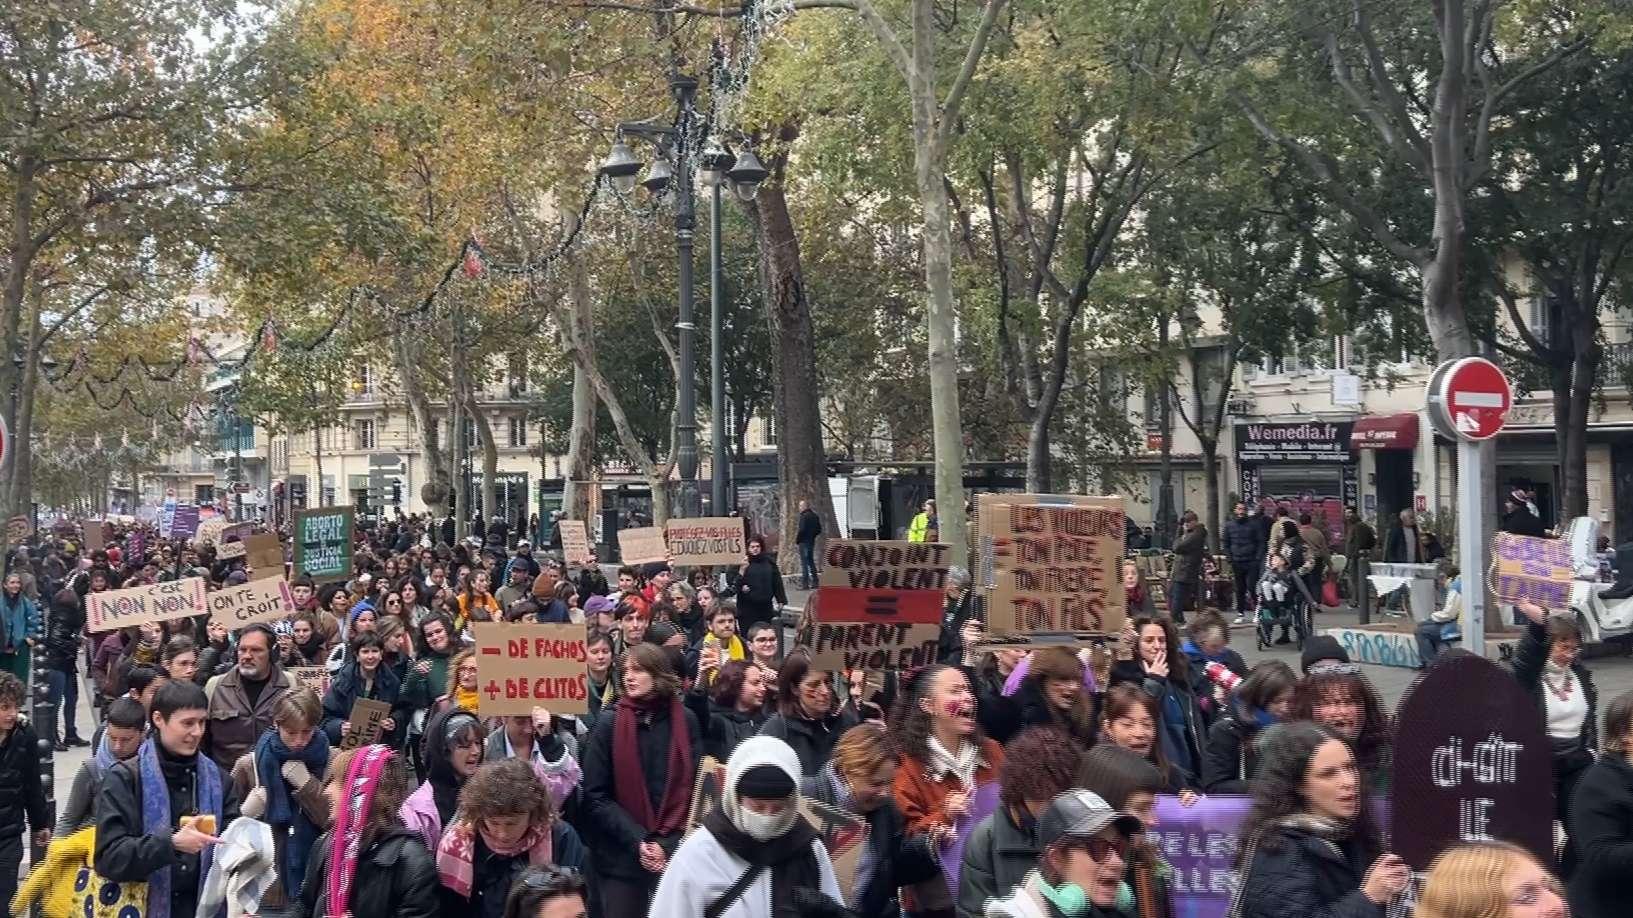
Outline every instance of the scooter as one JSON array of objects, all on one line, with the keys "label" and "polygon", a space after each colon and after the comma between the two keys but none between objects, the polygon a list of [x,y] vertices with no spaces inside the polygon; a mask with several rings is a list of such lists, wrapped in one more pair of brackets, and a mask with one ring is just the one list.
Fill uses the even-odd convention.
[{"label": "scooter", "polygon": [[[1633,634],[1633,594],[1633,559],[1618,558],[1618,583],[1603,583],[1599,577],[1599,560],[1596,550],[1600,523],[1591,517],[1583,516],[1573,519],[1567,528],[1564,536],[1569,544],[1575,577],[1570,591],[1569,606],[1587,643],[1599,643]],[[1603,596],[1607,591],[1612,593],[1611,599]]]}]

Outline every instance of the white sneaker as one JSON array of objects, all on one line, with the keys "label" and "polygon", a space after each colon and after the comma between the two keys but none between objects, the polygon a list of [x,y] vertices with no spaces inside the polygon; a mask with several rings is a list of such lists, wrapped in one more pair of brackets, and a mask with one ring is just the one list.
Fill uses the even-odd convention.
[{"label": "white sneaker", "polygon": [[1247,617],[1244,615],[1238,615],[1233,621],[1232,625],[1245,625],[1249,623]]}]

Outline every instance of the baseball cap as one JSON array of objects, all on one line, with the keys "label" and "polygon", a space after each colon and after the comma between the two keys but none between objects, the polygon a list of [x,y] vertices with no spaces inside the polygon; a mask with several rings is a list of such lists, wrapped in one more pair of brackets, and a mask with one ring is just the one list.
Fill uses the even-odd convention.
[{"label": "baseball cap", "polygon": [[1109,826],[1114,826],[1126,835],[1133,835],[1143,831],[1143,823],[1134,816],[1116,811],[1102,797],[1083,789],[1071,789],[1056,796],[1039,819],[1037,835],[1040,850],[1064,838],[1090,838],[1098,835]]},{"label": "baseball cap", "polygon": [[615,610],[616,606],[614,602],[606,596],[592,595],[583,603],[583,611],[588,614],[598,614],[604,612],[611,612]]}]

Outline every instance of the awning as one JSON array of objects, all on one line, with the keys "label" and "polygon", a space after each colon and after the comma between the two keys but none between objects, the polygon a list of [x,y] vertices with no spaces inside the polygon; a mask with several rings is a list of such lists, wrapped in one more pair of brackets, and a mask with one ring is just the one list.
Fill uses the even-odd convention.
[{"label": "awning", "polygon": [[1351,439],[1351,447],[1365,449],[1412,449],[1417,445],[1419,433],[1419,419],[1416,413],[1402,413],[1393,415],[1367,416],[1356,419],[1353,424]]}]

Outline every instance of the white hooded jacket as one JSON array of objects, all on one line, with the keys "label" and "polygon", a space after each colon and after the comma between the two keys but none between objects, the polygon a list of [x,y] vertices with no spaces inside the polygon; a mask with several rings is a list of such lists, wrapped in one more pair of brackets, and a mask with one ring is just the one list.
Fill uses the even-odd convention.
[{"label": "white hooded jacket", "polygon": [[[723,847],[706,828],[698,827],[688,835],[671,858],[654,897],[648,918],[697,918],[739,880],[750,865]],[[796,753],[783,741],[770,736],[754,736],[742,742],[728,760],[726,786],[721,806],[738,807],[736,787],[744,772],[758,765],[773,765],[784,771],[797,786],[802,773]],[[772,876],[767,869],[721,914],[721,918],[772,918]],[[812,841],[821,881],[821,890],[836,902],[844,902],[827,850],[820,840]]]}]

